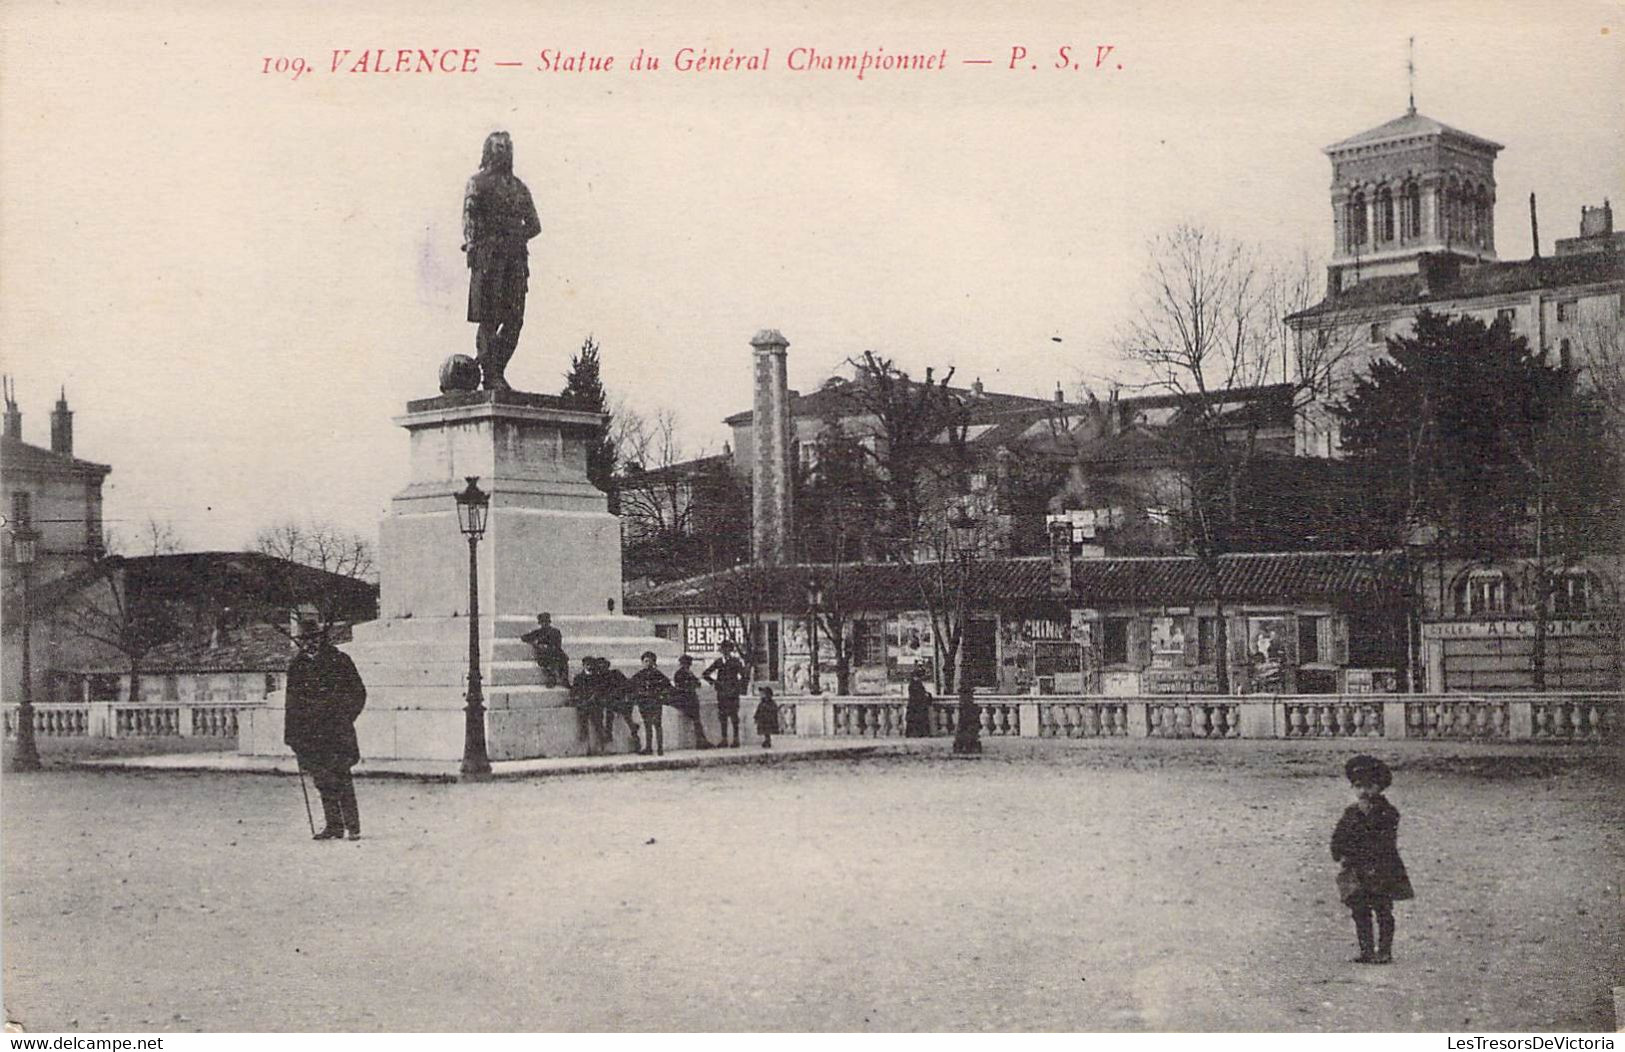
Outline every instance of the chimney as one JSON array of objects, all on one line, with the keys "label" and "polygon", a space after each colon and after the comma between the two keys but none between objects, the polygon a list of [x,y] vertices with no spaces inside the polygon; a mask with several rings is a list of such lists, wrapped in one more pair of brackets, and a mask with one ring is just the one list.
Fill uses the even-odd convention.
[{"label": "chimney", "polygon": [[9,378],[4,378],[0,385],[0,390],[3,390],[5,409],[3,431],[4,436],[22,440],[21,415],[20,410],[15,399],[15,381]]},{"label": "chimney", "polygon": [[1529,200],[1529,204],[1533,253],[1532,259],[1539,260],[1541,256],[1535,193],[1531,192]]},{"label": "chimney", "polygon": [[1580,237],[1588,237],[1613,234],[1611,203],[1606,199],[1601,207],[1582,206]]},{"label": "chimney", "polygon": [[1058,381],[1054,394],[1054,402],[1057,404],[1064,404],[1065,399],[1063,389]]},{"label": "chimney", "polygon": [[73,451],[73,437],[72,414],[65,399],[65,386],[60,392],[58,401],[51,415],[51,448],[52,452],[72,457]]},{"label": "chimney", "polygon": [[790,454],[791,427],[787,381],[787,341],[776,329],[763,329],[752,338],[754,361],[752,536],[752,561],[762,565],[780,565],[786,562],[794,530]]},{"label": "chimney", "polygon": [[984,388],[981,380],[978,376],[974,381],[971,389],[971,393],[974,398],[980,398],[984,397]]}]

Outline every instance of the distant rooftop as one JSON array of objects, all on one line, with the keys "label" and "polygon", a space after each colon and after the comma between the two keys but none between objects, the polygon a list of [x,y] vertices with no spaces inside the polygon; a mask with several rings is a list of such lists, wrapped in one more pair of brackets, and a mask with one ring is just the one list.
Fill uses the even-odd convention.
[{"label": "distant rooftop", "polygon": [[1438,136],[1457,139],[1485,150],[1498,151],[1504,148],[1501,144],[1457,129],[1412,110],[1371,130],[1362,132],[1324,148],[1324,152],[1331,154],[1359,147],[1423,136]]}]

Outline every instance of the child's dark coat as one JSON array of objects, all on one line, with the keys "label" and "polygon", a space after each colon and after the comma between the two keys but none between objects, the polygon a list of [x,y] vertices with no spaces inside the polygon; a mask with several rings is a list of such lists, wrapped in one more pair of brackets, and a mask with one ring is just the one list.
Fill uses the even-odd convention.
[{"label": "child's dark coat", "polygon": [[1351,906],[1374,900],[1408,900],[1415,895],[1397,848],[1398,810],[1383,796],[1377,795],[1369,814],[1356,805],[1348,806],[1337,825],[1331,840],[1331,853],[1334,860],[1344,863],[1337,882],[1342,902]]}]

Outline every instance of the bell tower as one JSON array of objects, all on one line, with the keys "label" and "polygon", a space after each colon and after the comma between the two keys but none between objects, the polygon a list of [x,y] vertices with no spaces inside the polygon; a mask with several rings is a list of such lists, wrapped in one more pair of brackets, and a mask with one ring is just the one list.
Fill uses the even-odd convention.
[{"label": "bell tower", "polygon": [[1494,160],[1502,145],[1450,127],[1418,113],[1412,104],[1402,116],[1325,148],[1333,167],[1331,190],[1334,242],[1328,289],[1334,295],[1372,277],[1419,272],[1422,254],[1447,253],[1466,263],[1495,262],[1494,217],[1495,190]]}]

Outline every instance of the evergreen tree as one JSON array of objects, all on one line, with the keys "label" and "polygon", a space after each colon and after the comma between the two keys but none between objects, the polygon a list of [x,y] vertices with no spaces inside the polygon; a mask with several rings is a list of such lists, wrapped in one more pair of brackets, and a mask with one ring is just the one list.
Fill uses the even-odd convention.
[{"label": "evergreen tree", "polygon": [[1416,527],[1430,528],[1443,548],[1474,557],[1516,547],[1529,535],[1528,509],[1537,491],[1559,487],[1556,479],[1540,476],[1585,467],[1581,464],[1551,464],[1550,438],[1558,421],[1566,418],[1574,393],[1571,373],[1547,365],[1503,319],[1489,326],[1472,317],[1453,318],[1422,311],[1411,336],[1388,340],[1388,357],[1374,362],[1341,405],[1334,408],[1342,423],[1342,449],[1365,480],[1372,538],[1388,544],[1404,543]]},{"label": "evergreen tree", "polygon": [[611,411],[601,377],[600,347],[589,334],[578,353],[571,358],[571,365],[561,395],[567,407],[583,411],[604,414],[604,421],[588,448],[587,471],[589,480],[609,496],[611,512],[618,514],[618,504],[612,483],[617,463],[617,449],[611,433]]}]

